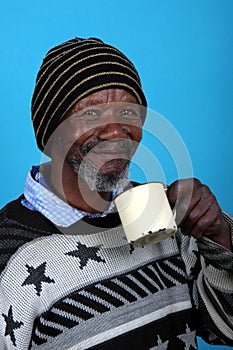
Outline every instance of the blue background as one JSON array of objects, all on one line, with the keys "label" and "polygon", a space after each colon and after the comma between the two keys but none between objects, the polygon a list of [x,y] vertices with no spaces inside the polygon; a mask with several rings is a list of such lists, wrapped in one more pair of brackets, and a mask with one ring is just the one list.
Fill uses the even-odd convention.
[{"label": "blue background", "polygon": [[[56,1],[58,0],[20,1],[5,1],[1,6],[0,23],[1,31],[0,84],[1,114],[0,122],[1,132],[1,159],[1,191],[0,206],[22,193],[26,175],[31,166],[40,162],[42,156],[36,147],[30,119],[30,102],[36,75],[44,55],[52,46],[76,36],[85,37],[96,36],[117,47],[130,57],[139,71],[150,108],[154,109],[170,121],[182,138],[192,159],[193,175],[208,184],[217,197],[222,208],[232,214],[233,210],[231,199],[233,194],[231,177],[233,173],[232,157],[233,141],[232,133],[233,101],[233,0],[118,0],[80,1],[76,0]],[[146,133],[143,143],[149,147],[157,158],[168,183],[176,180],[176,173],[169,164],[169,155],[159,143],[153,142]],[[139,179],[143,176],[134,167],[131,174]],[[200,349],[210,348],[201,341]],[[221,349],[212,345],[211,349]]]}]

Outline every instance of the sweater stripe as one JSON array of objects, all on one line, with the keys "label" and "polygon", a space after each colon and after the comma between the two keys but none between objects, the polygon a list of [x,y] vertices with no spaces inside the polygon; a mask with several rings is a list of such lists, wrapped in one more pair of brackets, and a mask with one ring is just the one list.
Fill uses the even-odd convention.
[{"label": "sweater stripe", "polygon": [[[167,306],[162,309],[156,311],[142,317],[119,326],[114,328],[114,330],[108,330],[91,338],[78,344],[78,350],[86,349],[101,343],[110,339],[114,336],[115,337],[135,329],[136,328],[154,321],[156,319],[162,315],[165,316],[172,313],[187,309],[191,306],[189,301],[183,301],[177,307],[177,304],[172,304]],[[68,349],[73,350],[77,349],[77,345],[74,347]]]},{"label": "sweater stripe", "polygon": [[[71,328],[76,326],[83,322],[89,320],[99,314],[103,314],[114,310],[128,304],[136,303],[143,298],[147,297],[163,290],[168,287],[169,288],[179,285],[185,284],[186,280],[184,271],[176,267],[180,265],[180,257],[172,257],[169,269],[171,274],[175,268],[177,275],[177,279],[171,281],[161,272],[162,284],[152,269],[156,266],[160,266],[160,273],[166,264],[161,260],[155,263],[145,266],[125,275],[116,277],[87,287],[74,294],[72,294],[57,303],[47,312],[43,314],[35,323],[36,327],[33,333],[38,335],[33,338],[33,342],[38,345],[47,337],[51,337],[50,328],[51,321],[57,329],[57,332],[61,332],[61,327]],[[38,341],[39,334],[45,335]],[[48,325],[48,329],[46,329],[46,322]],[[124,285],[124,280],[127,283]],[[146,277],[150,275],[149,279]],[[135,282],[130,279],[133,278]]]}]

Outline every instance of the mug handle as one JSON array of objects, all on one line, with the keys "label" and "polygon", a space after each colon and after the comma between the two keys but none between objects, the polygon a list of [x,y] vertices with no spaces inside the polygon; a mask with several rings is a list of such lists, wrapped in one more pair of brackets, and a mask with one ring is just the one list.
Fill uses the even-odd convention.
[{"label": "mug handle", "polygon": [[[176,210],[175,207],[172,211],[174,219],[176,219]],[[164,191],[167,192],[168,186],[165,184],[163,184]]]}]

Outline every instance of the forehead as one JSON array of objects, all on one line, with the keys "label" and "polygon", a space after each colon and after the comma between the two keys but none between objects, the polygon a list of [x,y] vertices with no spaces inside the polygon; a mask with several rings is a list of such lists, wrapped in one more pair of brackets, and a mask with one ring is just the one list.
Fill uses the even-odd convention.
[{"label": "forehead", "polygon": [[90,106],[101,104],[118,102],[119,103],[131,103],[138,104],[136,97],[131,94],[127,91],[122,89],[104,89],[106,90],[101,90],[92,94],[89,95],[78,102],[69,110],[68,115],[70,115],[76,112],[86,108]]}]

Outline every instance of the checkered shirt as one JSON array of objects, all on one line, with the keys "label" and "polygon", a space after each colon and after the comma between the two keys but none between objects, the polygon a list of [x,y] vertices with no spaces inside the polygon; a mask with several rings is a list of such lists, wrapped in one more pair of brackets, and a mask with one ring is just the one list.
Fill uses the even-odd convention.
[{"label": "checkered shirt", "polygon": [[[79,210],[71,206],[62,200],[54,194],[47,184],[42,174],[39,170],[39,166],[33,166],[31,171],[28,173],[25,184],[24,189],[24,198],[21,203],[30,210],[34,210],[39,212],[56,225],[63,227],[67,227],[80,220],[85,216],[94,217],[102,217],[114,211],[114,205],[113,201],[111,201],[110,205],[107,211],[102,213],[92,214]],[[119,194],[123,191],[123,189],[119,189],[112,192],[112,200]]]}]

